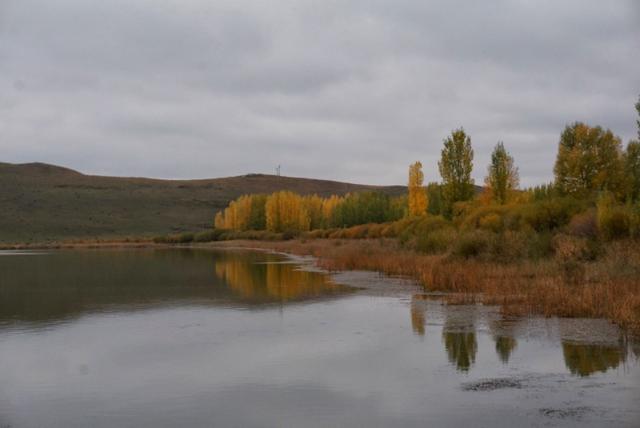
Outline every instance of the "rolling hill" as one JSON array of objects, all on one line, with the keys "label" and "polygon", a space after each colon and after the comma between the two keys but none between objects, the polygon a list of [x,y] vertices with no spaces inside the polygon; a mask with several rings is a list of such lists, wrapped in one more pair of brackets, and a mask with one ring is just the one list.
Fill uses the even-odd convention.
[{"label": "rolling hill", "polygon": [[184,231],[200,231],[211,227],[215,213],[226,206],[229,201],[243,194],[254,193],[269,193],[279,190],[289,190],[302,194],[317,194],[323,196],[369,190],[378,190],[395,196],[406,192],[405,186],[371,186],[331,181],[258,174],[212,179],[190,180],[169,180],[86,175],[70,169],[41,163],[18,164],[0,163],[0,242],[8,243],[25,242],[37,242],[66,239],[84,239],[150,235]]}]

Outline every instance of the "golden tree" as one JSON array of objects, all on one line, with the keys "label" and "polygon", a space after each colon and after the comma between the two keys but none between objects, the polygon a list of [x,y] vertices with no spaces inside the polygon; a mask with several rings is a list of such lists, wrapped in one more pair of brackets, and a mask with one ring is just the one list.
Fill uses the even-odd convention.
[{"label": "golden tree", "polygon": [[302,197],[290,191],[281,191],[274,193],[267,198],[265,209],[266,215],[266,224],[267,230],[275,232],[296,231],[304,231],[309,230],[310,224],[309,216],[304,206]]},{"label": "golden tree", "polygon": [[334,195],[328,198],[323,200],[322,211],[324,227],[330,227],[332,223],[334,213],[336,209],[342,202],[344,198]]},{"label": "golden tree", "polygon": [[223,211],[219,211],[221,212],[216,213],[214,223],[214,227],[218,229],[223,229],[225,225],[224,220],[224,215]]},{"label": "golden tree", "polygon": [[323,199],[317,195],[313,194],[315,195],[305,196],[302,201],[304,209],[308,215],[309,219],[309,229],[313,230],[322,228],[324,224],[323,207]]},{"label": "golden tree", "polygon": [[416,162],[410,166],[409,169],[408,197],[409,213],[410,216],[420,216],[426,214],[427,206],[427,197],[425,189],[423,186],[424,176],[422,170],[422,166],[421,162]]}]

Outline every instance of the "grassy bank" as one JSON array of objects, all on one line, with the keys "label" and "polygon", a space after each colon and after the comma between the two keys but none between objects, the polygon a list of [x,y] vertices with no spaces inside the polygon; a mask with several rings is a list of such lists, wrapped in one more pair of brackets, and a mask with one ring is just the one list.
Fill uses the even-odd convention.
[{"label": "grassy bank", "polygon": [[472,259],[463,259],[446,255],[427,255],[402,247],[397,239],[353,240],[329,239],[311,240],[267,241],[232,241],[216,243],[216,246],[244,246],[318,257],[320,266],[332,271],[357,269],[378,271],[386,274],[410,277],[422,283],[427,291],[439,291],[451,293],[447,298],[450,303],[466,303],[477,302],[500,305],[506,314],[518,315],[537,314],[549,316],[606,318],[636,334],[640,334],[640,249],[635,241],[620,241],[611,243],[597,259],[592,261],[568,260],[566,254],[559,252],[555,257],[502,263]]}]

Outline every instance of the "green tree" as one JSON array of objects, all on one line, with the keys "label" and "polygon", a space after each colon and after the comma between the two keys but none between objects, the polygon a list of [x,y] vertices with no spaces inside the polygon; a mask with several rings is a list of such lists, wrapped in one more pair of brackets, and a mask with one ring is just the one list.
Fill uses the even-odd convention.
[{"label": "green tree", "polygon": [[640,200],[640,141],[632,141],[628,143],[624,156],[624,175],[627,182],[627,196],[630,201],[636,201]]},{"label": "green tree", "polygon": [[470,200],[474,195],[474,182],[471,176],[473,165],[473,159],[474,153],[471,145],[471,141],[462,128],[453,131],[451,136],[447,137],[444,141],[444,147],[441,153],[441,159],[439,162],[439,169],[443,182],[442,188],[443,204],[443,212],[447,217],[451,217],[453,209],[453,205],[457,202]]},{"label": "green tree", "polygon": [[624,156],[624,174],[627,181],[627,197],[632,201],[640,201],[640,96],[638,101],[635,105],[639,118],[636,120],[638,128],[638,141],[629,141]]},{"label": "green tree", "polygon": [[579,122],[566,126],[560,137],[558,152],[554,169],[555,177],[555,183],[561,193],[586,195],[594,191],[609,190],[619,195],[622,189],[621,164],[621,140],[609,130],[605,130],[598,126],[592,127]]},{"label": "green tree", "polygon": [[515,167],[513,158],[506,150],[503,143],[499,142],[494,149],[491,156],[491,162],[488,168],[488,174],[485,179],[486,191],[492,201],[501,204],[505,204],[512,195],[514,190],[519,186],[519,176],[518,169]]},{"label": "green tree", "polygon": [[431,182],[426,186],[428,205],[428,213],[434,215],[442,215],[442,189],[440,184],[435,182]]},{"label": "green tree", "polygon": [[638,140],[640,140],[640,96],[639,99],[637,103],[635,105],[636,110],[638,114],[639,118],[636,120],[638,129]]}]

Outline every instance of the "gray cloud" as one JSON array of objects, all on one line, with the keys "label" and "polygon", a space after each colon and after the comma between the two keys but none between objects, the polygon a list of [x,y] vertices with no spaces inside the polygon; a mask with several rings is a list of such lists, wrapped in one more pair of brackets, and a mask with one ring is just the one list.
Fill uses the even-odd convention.
[{"label": "gray cloud", "polygon": [[437,163],[442,141],[452,129],[462,125],[471,134],[476,153],[475,179],[481,181],[492,146],[502,139],[517,160],[524,185],[550,180],[558,136],[564,124],[579,120],[611,128],[626,141],[636,135],[633,105],[640,93],[640,8],[635,0],[609,2],[571,0],[474,2],[470,1],[325,1],[283,0],[278,2],[149,0],[94,2],[79,0],[0,0],[0,160],[13,162],[40,161],[62,164],[88,173],[183,178],[234,175],[250,172],[270,172],[280,163],[285,174],[383,184],[404,183],[408,163],[422,159],[427,179],[437,180]]}]

